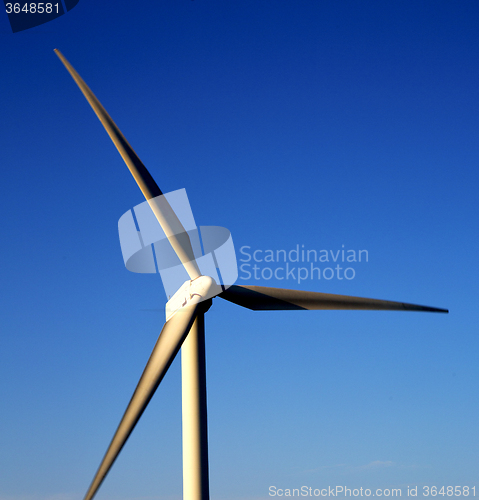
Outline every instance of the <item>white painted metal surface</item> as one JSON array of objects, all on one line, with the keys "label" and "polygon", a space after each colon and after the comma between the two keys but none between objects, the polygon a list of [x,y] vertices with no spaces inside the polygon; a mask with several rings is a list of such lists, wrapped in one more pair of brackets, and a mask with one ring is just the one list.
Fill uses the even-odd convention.
[{"label": "white painted metal surface", "polygon": [[183,447],[183,500],[209,500],[207,417],[206,382],[204,313],[199,313],[181,349],[182,393],[182,425]]}]

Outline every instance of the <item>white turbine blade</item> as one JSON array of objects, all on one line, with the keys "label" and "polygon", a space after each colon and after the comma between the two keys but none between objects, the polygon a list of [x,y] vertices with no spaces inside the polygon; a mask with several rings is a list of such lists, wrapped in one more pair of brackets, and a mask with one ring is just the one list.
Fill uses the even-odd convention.
[{"label": "white turbine blade", "polygon": [[199,312],[199,308],[205,307],[205,302],[199,303],[200,298],[196,297],[192,303],[180,310],[165,323],[133,395],[114,436],[96,474],[86,495],[84,500],[91,500],[97,491],[144,411],[179,350]]},{"label": "white turbine blade", "polygon": [[145,197],[167,237],[191,279],[194,279],[201,275],[195,259],[194,254],[189,237],[177,216],[167,201],[164,197],[158,198],[162,193],[160,189],[148,171],[112,119],[86,84],[57,48],[55,52],[70,74],[91,106],[115,145]]},{"label": "white turbine blade", "polygon": [[386,310],[438,312],[448,313],[448,310],[438,308],[399,302],[341,295],[266,287],[254,286],[239,286],[233,285],[218,296],[224,299],[252,310]]}]

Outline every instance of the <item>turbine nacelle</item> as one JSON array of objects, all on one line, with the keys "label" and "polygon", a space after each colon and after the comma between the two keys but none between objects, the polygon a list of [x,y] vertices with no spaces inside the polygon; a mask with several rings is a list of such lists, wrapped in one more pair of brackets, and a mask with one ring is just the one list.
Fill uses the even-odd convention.
[{"label": "turbine nacelle", "polygon": [[175,294],[170,298],[166,305],[166,321],[168,321],[178,312],[189,305],[194,301],[195,303],[205,301],[214,297],[223,292],[222,287],[216,283],[214,279],[208,276],[200,276],[192,280],[185,281]]}]

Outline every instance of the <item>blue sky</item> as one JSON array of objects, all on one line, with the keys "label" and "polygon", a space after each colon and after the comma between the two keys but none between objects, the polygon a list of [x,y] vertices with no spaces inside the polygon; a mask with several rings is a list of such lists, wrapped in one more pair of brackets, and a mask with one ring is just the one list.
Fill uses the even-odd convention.
[{"label": "blue sky", "polygon": [[[82,0],[71,12],[45,25],[12,35],[6,15],[0,16],[2,208],[2,283],[0,353],[0,500],[72,500],[83,496],[128,402],[163,323],[165,298],[159,276],[130,274],[123,266],[117,231],[118,218],[144,199],[105,132],[52,49],[59,48],[105,106],[164,192],[186,188],[198,224],[228,227],[240,259],[242,246],[255,250],[327,249],[367,249],[368,262],[354,263],[355,279],[245,280],[240,272],[239,284],[254,284],[389,299],[450,308],[450,315],[385,312],[253,312],[217,299],[206,317],[211,497],[234,500],[268,498],[268,488],[347,486],[376,489],[431,485],[475,485],[479,496],[477,445],[479,408],[477,273],[479,126],[479,7],[475,2],[229,1],[184,0],[137,3]],[[126,500],[181,499],[181,417],[180,364],[177,358],[96,498]],[[279,263],[257,263],[274,271]]]}]

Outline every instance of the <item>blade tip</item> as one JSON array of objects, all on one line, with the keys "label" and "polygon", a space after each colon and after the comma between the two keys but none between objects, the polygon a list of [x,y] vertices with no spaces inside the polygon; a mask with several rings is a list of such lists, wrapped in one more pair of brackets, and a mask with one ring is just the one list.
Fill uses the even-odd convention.
[{"label": "blade tip", "polygon": [[448,309],[438,308],[434,308],[430,307],[426,309],[426,311],[439,313],[443,313],[448,314],[449,312],[449,310]]}]

